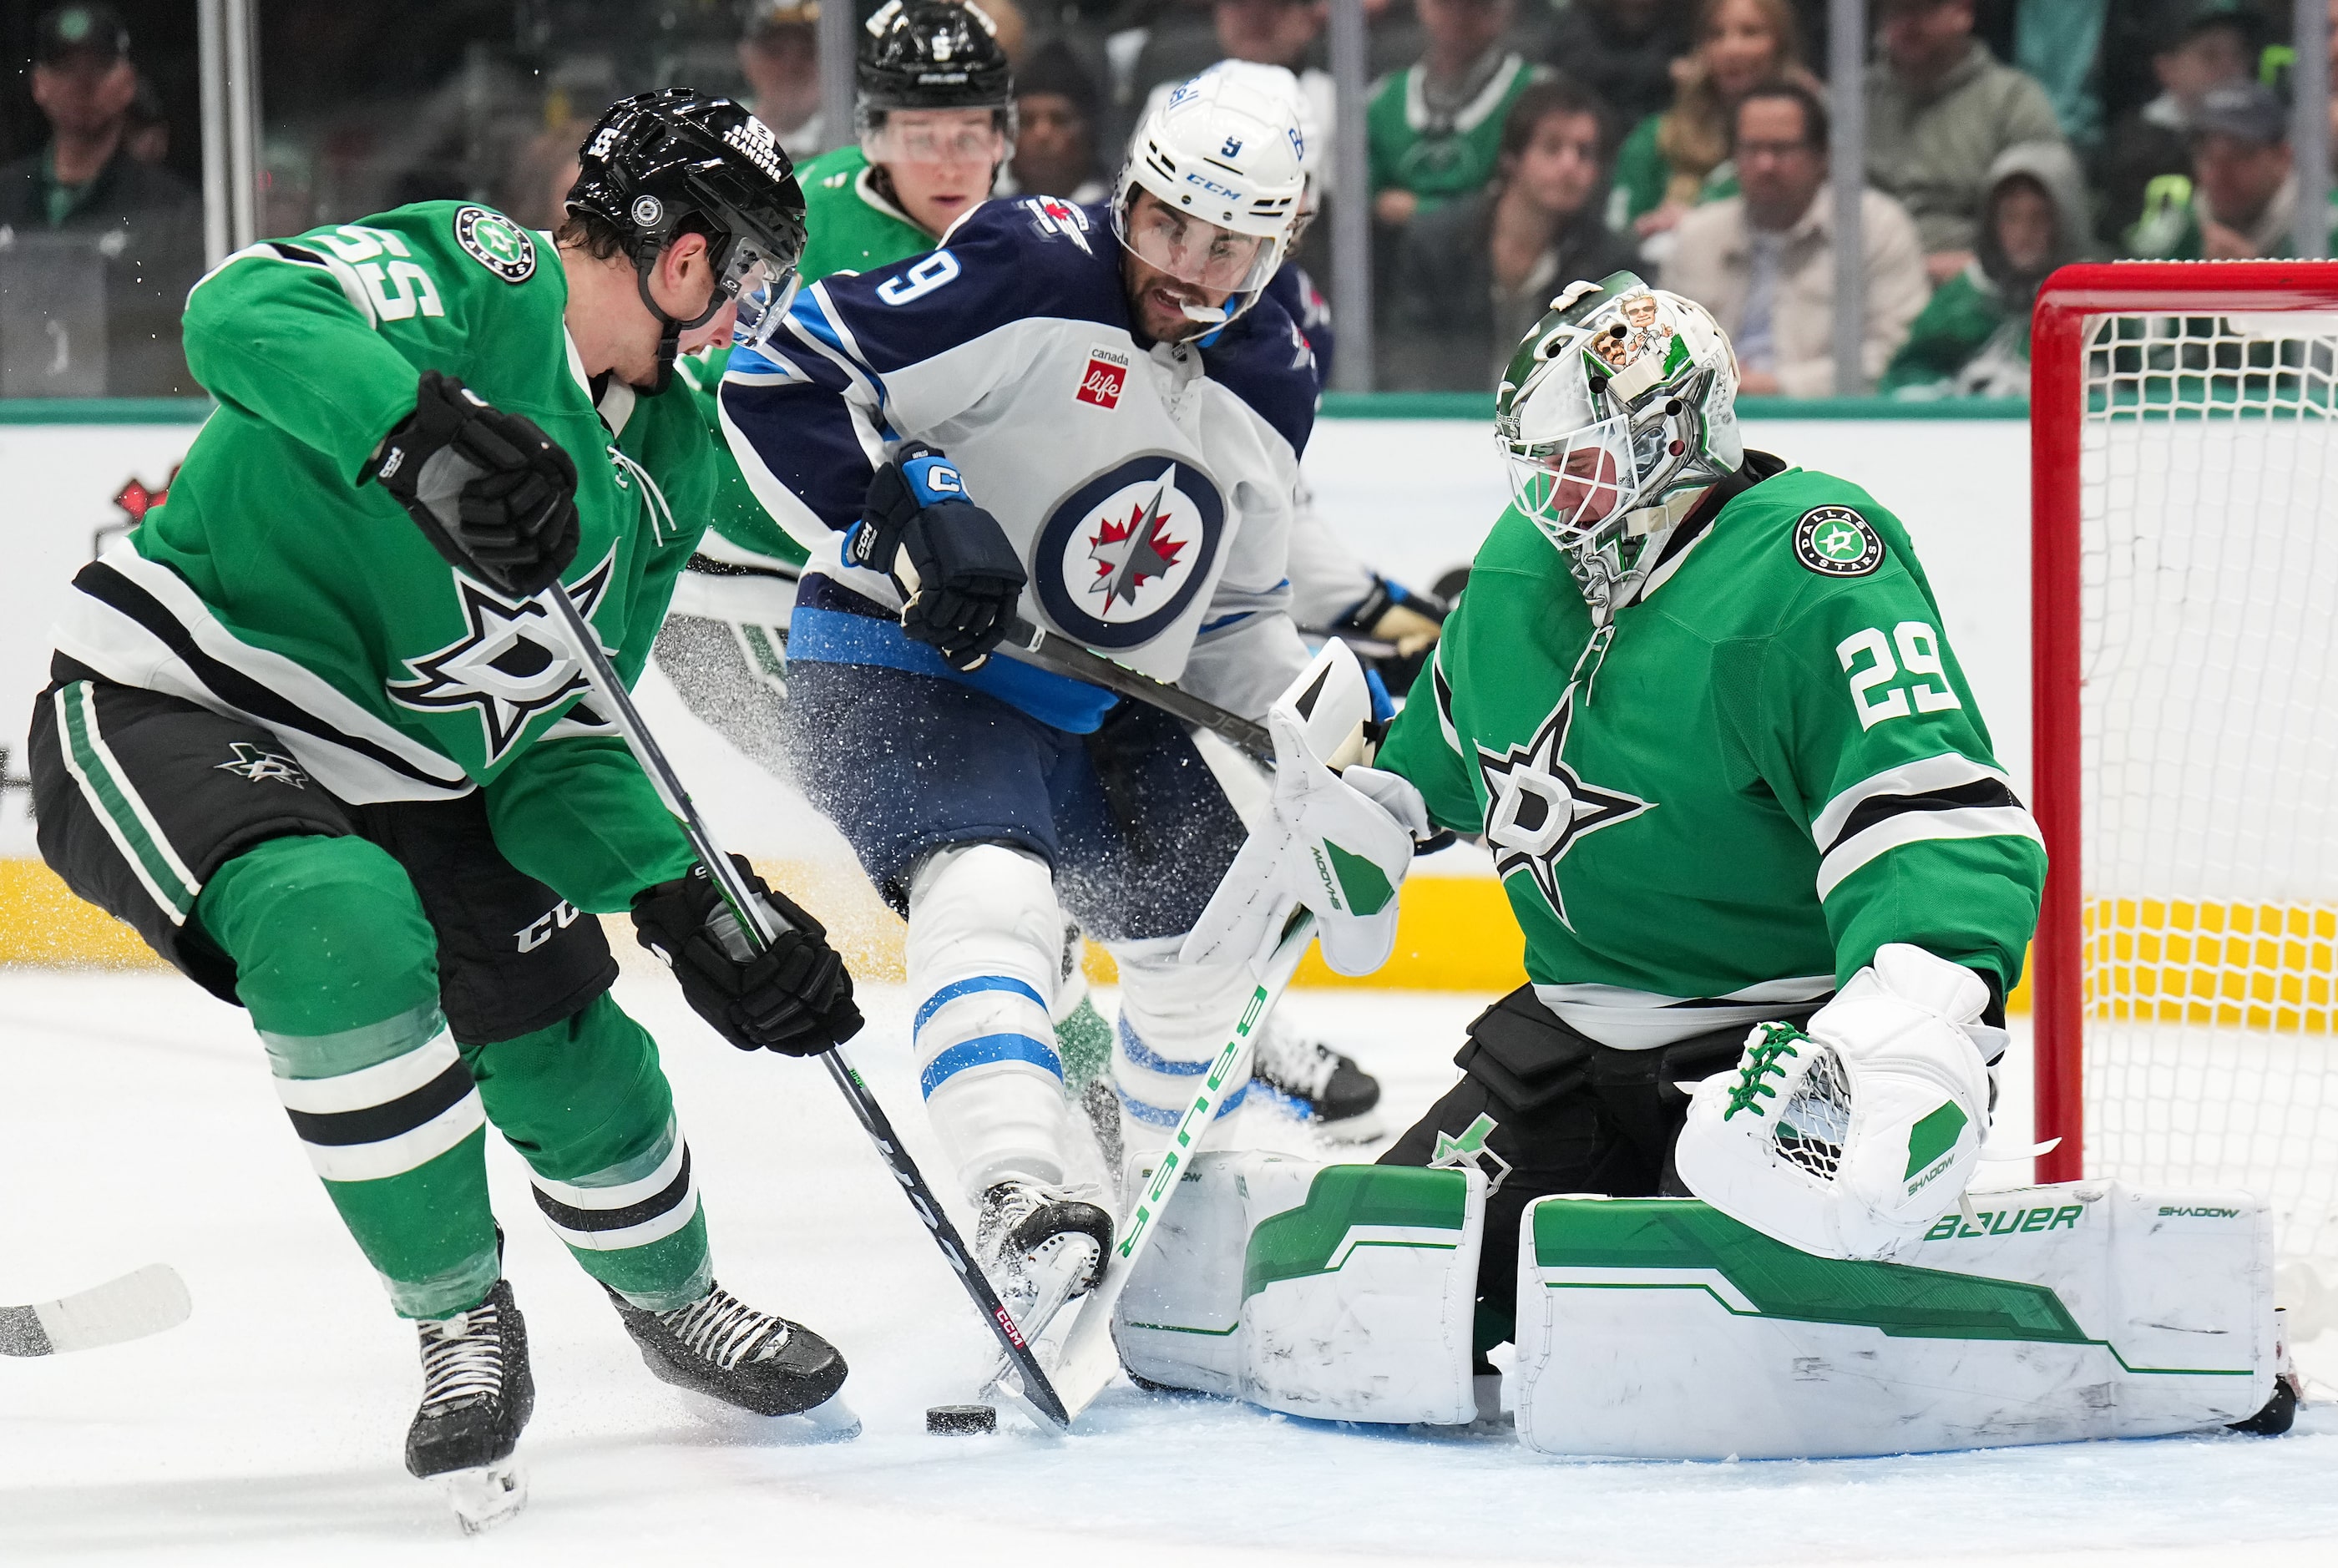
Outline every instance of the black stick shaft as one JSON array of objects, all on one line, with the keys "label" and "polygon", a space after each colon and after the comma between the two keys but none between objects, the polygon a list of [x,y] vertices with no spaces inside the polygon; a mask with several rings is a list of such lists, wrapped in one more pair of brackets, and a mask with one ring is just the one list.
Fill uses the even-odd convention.
[{"label": "black stick shaft", "polygon": [[[1021,1377],[1027,1398],[1052,1421],[1067,1428],[1071,1418],[1035,1356],[980,1269],[974,1265],[958,1233],[896,1134],[882,1108],[840,1047],[821,1054],[830,1076]],[[774,936],[770,908],[751,894],[702,819],[678,776],[663,753],[601,644],[560,583],[555,582],[545,593],[588,670],[596,696],[683,827],[696,854],[757,950],[769,947]]]},{"label": "black stick shaft", "polygon": [[1243,718],[1169,683],[1142,674],[1069,640],[1018,618],[1011,622],[997,652],[1021,662],[1098,686],[1160,709],[1186,722],[1213,731],[1258,761],[1271,766],[1275,757],[1272,739],[1264,726]]}]

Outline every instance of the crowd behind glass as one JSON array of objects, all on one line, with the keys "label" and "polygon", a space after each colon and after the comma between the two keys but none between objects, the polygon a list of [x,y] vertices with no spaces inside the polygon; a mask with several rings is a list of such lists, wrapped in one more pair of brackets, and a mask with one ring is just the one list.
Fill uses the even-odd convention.
[{"label": "crowd behind glass", "polygon": [[[1369,201],[1379,387],[1482,392],[1558,285],[1627,267],[1710,306],[1737,344],[1748,393],[1817,398],[1835,392],[1825,0],[1364,0],[1373,83],[1364,119],[1370,191],[1341,191],[1319,154],[1320,205]],[[2048,270],[2079,258],[2264,258],[2287,254],[2298,194],[2289,144],[2290,0],[1873,0],[1865,83],[1864,373],[1875,392],[1905,398],[2026,394],[2030,299]],[[617,95],[680,82],[747,101],[801,159],[852,133],[822,122],[817,31],[818,0],[416,0],[381,8],[265,0],[258,7],[262,138],[259,231],[272,236],[433,197],[483,200],[538,228],[553,225],[584,125]],[[179,303],[205,264],[193,0],[75,4],[9,9],[0,38],[10,77],[0,112],[0,397],[193,396],[175,333]],[[1336,126],[1322,0],[981,0],[1015,64],[1019,132],[999,191],[1103,200],[1129,132],[1155,93],[1225,57],[1282,65],[1298,74],[1326,144]],[[1329,293],[1331,224],[1314,222],[1297,258]]]}]

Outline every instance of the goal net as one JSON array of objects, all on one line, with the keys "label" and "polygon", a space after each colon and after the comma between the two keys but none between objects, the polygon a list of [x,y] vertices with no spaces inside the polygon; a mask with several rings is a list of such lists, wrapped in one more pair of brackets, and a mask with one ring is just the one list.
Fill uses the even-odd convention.
[{"label": "goal net", "polygon": [[2123,265],[2066,270],[2040,294],[2034,398],[2037,803],[2055,868],[2038,941],[2039,1136],[2067,1139],[2043,1169],[2050,1178],[2104,1175],[2160,1185],[2243,1188],[2274,1205],[2284,1296],[2306,1334],[2338,1318],[2338,264]]}]

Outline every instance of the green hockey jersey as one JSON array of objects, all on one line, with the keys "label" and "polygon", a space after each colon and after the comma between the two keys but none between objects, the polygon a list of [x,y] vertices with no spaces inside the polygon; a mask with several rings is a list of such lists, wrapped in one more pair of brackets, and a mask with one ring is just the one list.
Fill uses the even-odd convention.
[{"label": "green hockey jersey", "polygon": [[1379,763],[1412,779],[1441,825],[1485,838],[1526,940],[1526,967],[1541,1000],[1586,1035],[1625,1048],[1655,1045],[1826,995],[1890,941],[1910,942],[1982,973],[2003,996],[2018,980],[2037,914],[2046,860],[2036,828],[1999,766],[1902,526],[1856,485],[1754,455],[1725,501],[1645,542],[1654,564],[1619,611],[1604,660],[1586,656],[1591,617],[1559,552],[1513,507],[1482,547],[1430,671],[1392,728]]},{"label": "green hockey jersey", "polygon": [[60,628],[59,654],[111,681],[167,692],[270,729],[323,787],[349,802],[448,799],[483,788],[498,846],[513,863],[584,910],[622,910],[639,888],[687,869],[690,848],[619,736],[584,704],[584,676],[542,603],[513,600],[449,568],[399,505],[367,476],[380,441],[412,409],[420,369],[456,375],[493,406],[533,418],[575,460],[581,544],[565,583],[629,681],[636,677],[711,502],[716,451],[686,386],[648,397],[614,380],[596,405],[564,324],[567,279],[549,240],[477,205],[435,201],[252,247],[230,258],[195,286],[184,314],[184,343],[192,372],[221,405],[195,438],[165,505],[79,575]]}]

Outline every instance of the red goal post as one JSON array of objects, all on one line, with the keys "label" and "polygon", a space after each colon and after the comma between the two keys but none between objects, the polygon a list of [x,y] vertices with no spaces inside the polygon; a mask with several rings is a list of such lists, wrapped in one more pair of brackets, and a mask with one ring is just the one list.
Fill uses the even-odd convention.
[{"label": "red goal post", "polygon": [[[2088,1029],[2143,1041],[2097,1050],[2135,1052],[2115,1089],[2098,1081],[2094,1097],[2131,1148],[2181,1146],[2173,1168],[2203,1175],[2234,1166],[2235,1153],[2278,1142],[2307,1152],[2267,1160],[2338,1160],[2321,1122],[2301,1128],[2294,1107],[2322,1097],[2317,1057],[2270,1078],[2260,1056],[2270,1042],[2328,1052],[2338,1085],[2338,1037],[2331,1036],[2327,918],[2338,915],[2338,891],[2323,885],[2337,813],[2314,807],[2338,685],[2310,607],[2294,615],[2287,605],[2329,591],[2320,534],[2338,544],[2338,474],[2321,466],[2333,422],[2333,359],[2338,358],[2338,262],[2092,263],[2058,270],[2038,291],[2032,336],[2033,809],[2051,862],[2033,953],[2037,1136],[2063,1142],[2038,1162],[2041,1181],[2106,1173],[2106,1151],[2088,1147]],[[2179,845],[2205,802],[2238,818]],[[2266,638],[2292,638],[2294,656],[2250,662]],[[2239,591],[2261,592],[2266,603],[2233,610]],[[2265,696],[2264,669],[2284,670],[2282,691]]]}]

